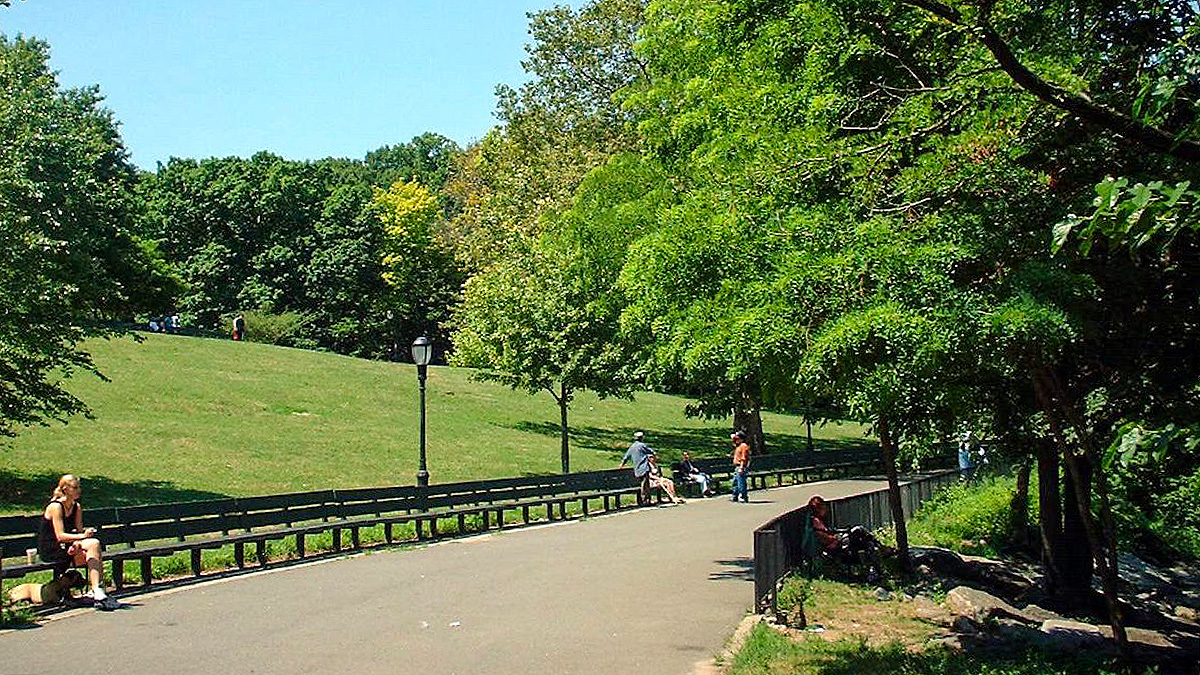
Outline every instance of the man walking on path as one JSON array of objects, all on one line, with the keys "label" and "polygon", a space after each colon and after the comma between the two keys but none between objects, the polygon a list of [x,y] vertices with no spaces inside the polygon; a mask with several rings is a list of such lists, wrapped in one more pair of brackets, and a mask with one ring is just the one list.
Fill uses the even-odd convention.
[{"label": "man walking on path", "polygon": [[644,436],[643,431],[636,431],[633,436],[634,441],[627,450],[618,468],[622,468],[628,463],[632,463],[635,477],[640,480],[641,498],[642,503],[648,503],[651,495],[652,480],[651,471],[654,452],[650,447],[643,442]]},{"label": "man walking on path", "polygon": [[734,446],[733,459],[734,470],[732,496],[730,501],[737,502],[739,493],[743,502],[748,502],[747,473],[749,462],[749,447],[747,443],[745,433],[738,431],[731,434],[731,439]]}]

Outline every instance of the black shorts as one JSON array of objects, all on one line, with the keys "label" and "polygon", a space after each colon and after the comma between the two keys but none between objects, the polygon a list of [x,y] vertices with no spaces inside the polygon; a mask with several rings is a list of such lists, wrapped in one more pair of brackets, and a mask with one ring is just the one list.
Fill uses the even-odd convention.
[{"label": "black shorts", "polygon": [[55,577],[59,576],[73,565],[73,559],[68,553],[65,547],[59,546],[44,546],[39,548],[39,556],[43,562],[54,565]]}]

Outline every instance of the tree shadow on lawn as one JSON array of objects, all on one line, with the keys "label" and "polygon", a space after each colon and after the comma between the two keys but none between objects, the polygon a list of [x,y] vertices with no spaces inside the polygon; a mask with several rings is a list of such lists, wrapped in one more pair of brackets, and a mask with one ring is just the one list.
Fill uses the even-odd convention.
[{"label": "tree shadow on lawn", "polygon": [[[622,457],[635,431],[641,430],[646,432],[645,441],[667,460],[675,460],[686,450],[695,458],[708,457],[724,457],[732,451],[727,433],[720,430],[683,427],[660,429],[643,429],[636,427],[603,428],[592,426],[580,427],[572,426],[569,431],[572,448],[608,452],[617,462]],[[770,453],[780,453],[806,451],[808,447],[807,436],[782,433],[772,433],[765,436]],[[867,438],[813,439],[815,451],[868,448],[875,447],[875,443]],[[556,438],[562,433],[558,424],[524,421],[506,427],[520,431]]]},{"label": "tree shadow on lawn", "polygon": [[[80,476],[84,492],[81,502],[89,506],[105,507],[207,500],[225,498],[230,495],[210,491],[182,488],[170,482],[149,480],[119,481],[103,476]],[[38,473],[21,473],[0,469],[0,512],[38,512],[47,504],[61,474],[48,472]]]}]

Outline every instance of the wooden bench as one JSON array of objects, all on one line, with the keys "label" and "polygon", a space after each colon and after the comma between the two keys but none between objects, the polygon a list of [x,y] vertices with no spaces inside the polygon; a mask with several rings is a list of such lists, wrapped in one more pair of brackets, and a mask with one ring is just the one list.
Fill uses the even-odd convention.
[{"label": "wooden bench", "polygon": [[[426,488],[402,486],[317,491],[153,505],[94,508],[85,506],[85,525],[96,528],[111,567],[111,577],[118,590],[125,588],[126,562],[137,562],[144,587],[152,583],[152,559],[188,552],[192,577],[203,575],[202,551],[232,545],[234,564],[240,570],[247,565],[246,547],[252,546],[259,566],[267,565],[267,542],[293,538],[297,557],[307,557],[307,538],[329,532],[332,536],[332,554],[343,550],[343,533],[349,533],[349,549],[361,549],[361,530],[383,526],[384,545],[396,542],[395,527],[412,525],[416,542],[441,537],[445,528],[461,534],[540,522],[534,512],[544,512],[543,520],[554,521],[572,517],[567,507],[577,503],[579,516],[643,505],[637,482],[628,469],[520,477],[433,485]],[[776,484],[839,475],[872,467],[879,459],[872,451],[836,451],[770,455],[753,458],[749,478],[751,488],[762,489],[773,476]],[[20,559],[34,547],[41,514],[0,517],[0,580],[54,568],[51,564]],[[697,467],[715,478],[729,479],[733,469],[724,457],[696,460]]]},{"label": "wooden bench", "polygon": [[[878,451],[873,449],[847,450],[783,453],[755,456],[751,458],[750,469],[747,475],[747,487],[751,490],[768,488],[773,478],[776,486],[852,475],[879,468],[880,457]],[[693,459],[693,463],[698,470],[709,475],[716,482],[732,481],[733,469],[731,458],[710,458]],[[677,487],[685,488],[688,483],[681,481],[682,476],[675,476]]]},{"label": "wooden bench", "polygon": [[[563,475],[527,477],[435,485],[425,488],[406,486],[322,491],[141,506],[85,508],[85,524],[98,530],[116,589],[125,588],[125,562],[138,561],[144,587],[152,584],[151,560],[188,551],[192,576],[202,576],[202,551],[232,545],[236,568],[246,568],[246,546],[254,546],[258,565],[267,565],[266,544],[275,539],[294,538],[297,558],[307,557],[307,537],[331,532],[333,553],[343,550],[343,533],[348,532],[350,549],[361,549],[360,530],[382,526],[385,544],[394,543],[395,526],[412,524],[418,541],[444,536],[439,525],[451,519],[459,533],[470,531],[469,518],[480,520],[474,531],[504,528],[509,523],[524,525],[537,521],[532,512],[543,508],[546,521],[569,519],[568,505],[579,502],[582,516],[639,505],[638,487],[628,471],[614,470]],[[35,547],[40,515],[0,517],[0,560],[24,555],[26,550]],[[0,566],[0,579],[51,569],[52,565],[35,560]]]}]

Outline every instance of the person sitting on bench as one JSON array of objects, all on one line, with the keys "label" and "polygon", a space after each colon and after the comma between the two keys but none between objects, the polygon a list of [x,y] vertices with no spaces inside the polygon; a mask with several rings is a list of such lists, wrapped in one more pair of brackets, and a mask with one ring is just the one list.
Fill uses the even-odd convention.
[{"label": "person sitting on bench", "polygon": [[91,596],[97,608],[104,610],[119,609],[120,603],[106,594],[103,585],[103,570],[100,541],[95,536],[95,528],[82,528],[82,507],[78,500],[82,490],[79,479],[73,475],[67,474],[61,477],[49,503],[44,512],[39,531],[38,542],[39,555],[44,562],[53,564],[56,578],[62,576],[73,565],[86,566],[91,587]]},{"label": "person sitting on bench", "polygon": [[82,575],[76,570],[71,569],[46,584],[27,583],[18,585],[9,591],[10,601],[14,604],[23,601],[28,601],[35,605],[57,605],[72,598],[72,589],[83,587],[85,582]]},{"label": "person sitting on bench", "polygon": [[651,488],[659,488],[666,492],[673,503],[678,504],[683,504],[684,500],[676,496],[674,481],[663,476],[661,470],[658,466],[654,454],[649,457],[650,466],[649,479]]},{"label": "person sitting on bench", "polygon": [[681,460],[678,464],[680,477],[688,482],[697,483],[701,486],[701,496],[706,497],[711,496],[714,492],[711,484],[712,480],[710,476],[700,471],[693,463],[690,457],[690,453],[685,451],[682,456]]}]

